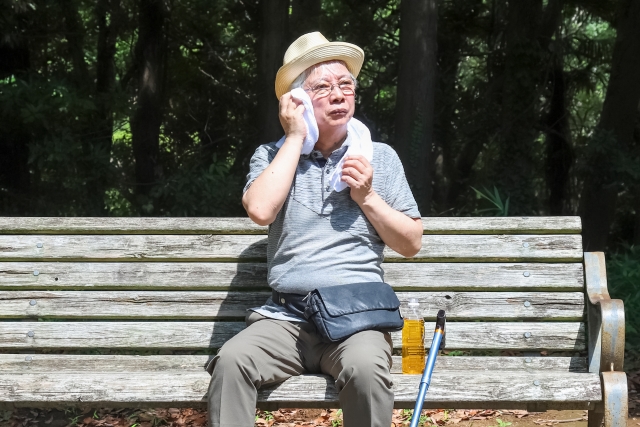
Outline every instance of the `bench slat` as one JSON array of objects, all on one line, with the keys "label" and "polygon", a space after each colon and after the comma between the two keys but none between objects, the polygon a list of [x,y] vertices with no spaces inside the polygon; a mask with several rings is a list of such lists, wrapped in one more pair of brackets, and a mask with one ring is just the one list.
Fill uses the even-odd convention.
[{"label": "bench slat", "polygon": [[[267,227],[258,226],[248,218],[105,218],[85,217],[63,218],[33,217],[0,217],[0,234],[267,234]],[[425,234],[578,234],[582,231],[580,217],[494,217],[472,218],[426,217],[422,219]]]},{"label": "bench slat", "polygon": [[[99,348],[122,349],[177,349],[189,351],[217,348],[244,328],[244,322],[24,322],[4,321],[0,323],[0,349],[86,349]],[[506,323],[476,322],[448,322],[447,327],[448,332],[446,344],[448,349],[465,349],[476,350],[487,349],[510,350],[562,350],[581,351],[585,349],[585,324],[577,322],[528,322]],[[401,332],[394,332],[392,337],[395,348],[401,348]],[[429,348],[432,337],[432,333],[426,333],[425,346]]]},{"label": "bench slat", "polygon": [[[149,291],[0,291],[0,318],[85,319],[142,319],[151,320],[174,319],[211,320],[217,318],[244,318],[247,309],[263,305],[270,296],[270,292],[221,292],[195,291],[189,292]],[[434,320],[438,309],[446,310],[448,320],[503,320],[507,319],[530,320],[584,320],[584,294],[579,292],[546,293],[540,292],[396,292],[403,306],[411,298],[418,298],[421,303],[424,318]]]},{"label": "bench slat", "polygon": [[[0,261],[54,260],[79,261],[161,261],[174,260],[191,261],[208,260],[212,261],[265,260],[267,239],[263,236],[241,235],[98,235],[94,236],[80,235],[31,235],[0,235]],[[424,235],[421,251],[413,258],[405,258],[387,248],[384,253],[387,261],[416,261],[461,262],[470,261],[497,262],[530,261],[545,262],[549,261],[560,262],[580,261],[583,257],[581,235],[549,235],[543,236],[521,235]]]},{"label": "bench slat", "polygon": [[[169,370],[177,370],[187,372],[201,372],[212,356],[206,355],[156,355],[142,356],[120,355],[81,355],[67,354],[63,355],[49,354],[0,354],[0,373],[22,373],[74,371],[123,372],[161,372]],[[528,372],[544,371],[573,372],[588,372],[588,365],[585,357],[522,357],[500,356],[489,357],[483,356],[452,356],[440,355],[436,361],[436,370],[469,371],[488,371],[498,370]],[[392,373],[401,373],[401,356],[393,356]]]},{"label": "bench slat", "polygon": [[[142,262],[138,263],[50,262],[0,262],[0,289],[98,289],[217,290],[240,289],[267,289],[267,263],[200,263],[196,262],[154,263]],[[531,290],[584,291],[584,274],[582,263],[383,263],[385,281],[397,289],[425,289],[458,291],[467,290]]]},{"label": "bench slat", "polygon": [[[78,405],[139,407],[144,406],[205,406],[209,375],[205,372],[166,371],[160,375],[150,372],[103,373],[90,371],[78,373],[7,374],[0,377],[0,404],[6,405],[42,407],[48,405]],[[505,371],[482,372],[478,371],[435,371],[424,408],[435,407],[476,408],[490,407],[511,408],[527,408],[527,404],[548,405],[548,409],[594,409],[586,404],[602,401],[600,379],[597,373],[538,373],[527,374]],[[306,375],[292,378],[276,386],[262,389],[258,393],[259,406],[283,407],[338,406],[338,395],[331,378],[320,375]],[[395,406],[399,408],[414,407],[420,375],[393,375]],[[539,381],[539,385],[534,385],[534,381]]]}]

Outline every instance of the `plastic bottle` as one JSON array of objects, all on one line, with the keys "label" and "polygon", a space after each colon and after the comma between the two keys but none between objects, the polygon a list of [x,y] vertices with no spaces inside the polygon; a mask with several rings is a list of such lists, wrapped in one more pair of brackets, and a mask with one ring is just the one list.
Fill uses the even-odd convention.
[{"label": "plastic bottle", "polygon": [[425,367],[424,328],[424,319],[421,314],[419,302],[416,298],[411,298],[408,304],[409,308],[404,317],[404,326],[402,332],[402,372],[405,374],[422,374]]}]

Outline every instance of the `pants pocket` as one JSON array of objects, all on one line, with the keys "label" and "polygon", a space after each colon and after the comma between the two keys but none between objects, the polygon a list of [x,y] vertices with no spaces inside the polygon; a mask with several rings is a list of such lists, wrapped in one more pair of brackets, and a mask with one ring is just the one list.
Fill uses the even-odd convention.
[{"label": "pants pocket", "polygon": [[246,315],[245,318],[245,323],[247,327],[256,322],[267,318],[267,317],[263,315],[252,310],[248,310]]}]

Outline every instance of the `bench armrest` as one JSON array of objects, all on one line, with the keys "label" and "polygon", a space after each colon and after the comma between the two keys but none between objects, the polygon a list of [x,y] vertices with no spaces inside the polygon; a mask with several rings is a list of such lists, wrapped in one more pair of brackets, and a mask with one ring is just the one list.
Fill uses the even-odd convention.
[{"label": "bench armrest", "polygon": [[588,330],[589,341],[588,346],[589,372],[600,372],[623,371],[625,336],[625,324],[624,305],[622,300],[610,298],[607,287],[606,266],[603,252],[585,252],[584,257],[586,288],[586,292],[589,300],[587,304]]}]

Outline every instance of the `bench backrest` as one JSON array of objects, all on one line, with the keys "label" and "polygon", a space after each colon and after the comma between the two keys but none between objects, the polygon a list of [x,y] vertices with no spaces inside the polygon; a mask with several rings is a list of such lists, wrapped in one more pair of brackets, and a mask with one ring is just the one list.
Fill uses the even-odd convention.
[{"label": "bench backrest", "polygon": [[[270,294],[266,282],[266,229],[244,218],[0,218],[0,353],[75,352],[143,354],[175,352],[197,354],[211,353],[244,327],[243,319],[247,308],[261,305]],[[439,308],[447,310],[447,350],[457,350],[538,352],[543,350],[583,353],[586,349],[584,276],[579,217],[514,218],[424,218],[423,248],[414,258],[406,259],[389,250],[385,251],[385,281],[392,285],[403,303],[413,296],[421,299],[425,318],[431,321]],[[567,357],[566,364],[577,370],[586,370],[586,364]],[[394,346],[401,347],[400,333],[394,334]],[[432,336],[427,332],[427,347]]]}]

